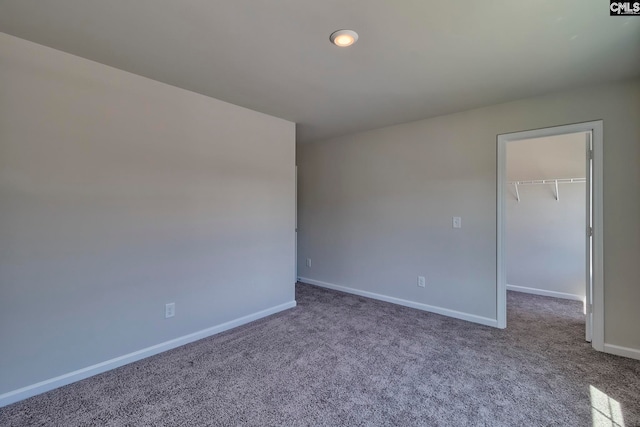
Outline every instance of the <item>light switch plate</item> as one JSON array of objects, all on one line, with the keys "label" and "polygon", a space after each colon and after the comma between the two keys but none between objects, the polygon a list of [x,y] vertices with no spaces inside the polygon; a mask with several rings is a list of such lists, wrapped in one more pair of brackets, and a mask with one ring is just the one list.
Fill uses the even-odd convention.
[{"label": "light switch plate", "polygon": [[454,228],[462,228],[462,224],[461,217],[453,217],[452,221],[453,227]]}]

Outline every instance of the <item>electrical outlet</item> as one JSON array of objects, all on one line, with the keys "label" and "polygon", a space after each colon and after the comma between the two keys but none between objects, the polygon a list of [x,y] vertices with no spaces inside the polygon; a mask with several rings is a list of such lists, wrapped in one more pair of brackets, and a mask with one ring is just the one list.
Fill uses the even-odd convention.
[{"label": "electrical outlet", "polygon": [[170,318],[175,316],[175,303],[169,303],[165,305],[165,318]]},{"label": "electrical outlet", "polygon": [[425,288],[426,286],[426,280],[424,276],[418,276],[418,280],[417,285],[420,287]]},{"label": "electrical outlet", "polygon": [[311,267],[311,258],[307,258],[306,261],[306,265],[307,267]]},{"label": "electrical outlet", "polygon": [[462,224],[461,217],[453,217],[452,220],[453,228],[458,228],[458,229],[462,227]]}]

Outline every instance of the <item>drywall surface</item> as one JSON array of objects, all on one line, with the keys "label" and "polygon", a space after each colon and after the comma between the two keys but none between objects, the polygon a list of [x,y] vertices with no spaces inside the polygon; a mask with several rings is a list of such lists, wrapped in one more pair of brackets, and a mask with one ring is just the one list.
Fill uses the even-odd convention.
[{"label": "drywall surface", "polygon": [[[294,300],[295,127],[292,123],[157,82],[0,33],[0,338],[1,394]],[[165,303],[175,302],[175,318],[164,319]]]},{"label": "drywall surface", "polygon": [[[516,197],[515,186],[508,185],[506,199],[506,251],[507,283],[512,286],[551,291],[550,295],[584,300],[586,285],[586,183],[564,183],[558,186],[559,196],[556,200],[555,185],[519,185],[520,202]],[[578,133],[551,137],[514,141],[507,144],[507,175],[510,182],[578,178],[586,178],[586,133]]]},{"label": "drywall surface", "polygon": [[520,186],[520,202],[511,194],[507,195],[506,208],[506,242],[507,281],[509,285],[567,294],[581,300],[585,297],[586,259],[585,247],[586,213],[585,183],[559,185],[560,199],[556,202],[552,185]]},{"label": "drywall surface", "polygon": [[[502,104],[336,138],[319,143],[298,145],[298,276],[487,317],[496,318],[496,138],[499,134],[601,119],[604,123],[604,212],[605,342],[624,347],[640,349],[640,312],[637,308],[640,292],[638,284],[640,251],[640,167],[640,80],[628,81],[564,92]],[[452,216],[462,216],[462,229],[452,229]],[[417,275],[427,276],[426,289],[415,286]],[[306,267],[305,258],[312,258],[312,267]]]},{"label": "drywall surface", "polygon": [[508,181],[549,179],[554,178],[585,178],[587,135],[586,131],[567,134],[513,141],[507,143],[507,168],[506,172]]}]

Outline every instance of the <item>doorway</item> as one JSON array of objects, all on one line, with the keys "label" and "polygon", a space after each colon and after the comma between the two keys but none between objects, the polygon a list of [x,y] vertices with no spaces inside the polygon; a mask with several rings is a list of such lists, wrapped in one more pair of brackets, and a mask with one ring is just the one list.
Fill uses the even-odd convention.
[{"label": "doorway", "polygon": [[[507,328],[506,317],[507,268],[506,261],[507,197],[519,199],[522,195],[522,189],[529,185],[539,185],[549,189],[549,195],[559,201],[563,185],[581,182],[586,194],[583,200],[584,206],[582,210],[585,225],[583,238],[585,243],[584,282],[584,296],[586,320],[585,337],[596,350],[603,351],[604,341],[604,327],[602,249],[602,121],[590,122],[498,135],[497,142],[497,308],[498,327]],[[584,156],[584,177],[549,177],[542,179],[532,179],[517,181],[510,180],[507,171],[507,144],[532,140],[546,141],[550,138],[564,136],[566,139],[570,135],[583,137]]]}]

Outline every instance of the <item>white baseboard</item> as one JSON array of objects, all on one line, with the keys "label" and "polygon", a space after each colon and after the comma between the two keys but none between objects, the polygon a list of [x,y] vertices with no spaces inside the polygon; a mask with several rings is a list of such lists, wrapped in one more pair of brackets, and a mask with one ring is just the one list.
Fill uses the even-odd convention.
[{"label": "white baseboard", "polygon": [[638,360],[640,360],[640,349],[636,349],[619,346],[605,343],[604,346],[604,352],[615,355],[621,356]]},{"label": "white baseboard", "polygon": [[398,298],[370,292],[348,287],[333,284],[299,276],[298,280],[301,282],[321,287],[344,292],[391,303],[438,314],[463,320],[488,326],[497,327],[497,320],[489,318],[461,312],[457,311]]},{"label": "white baseboard", "polygon": [[507,290],[518,292],[558,298],[564,299],[573,300],[584,302],[585,298],[584,296],[573,294],[559,292],[526,287],[511,285],[507,284],[506,286]]},{"label": "white baseboard", "polygon": [[186,335],[124,355],[87,367],[8,392],[0,395],[0,407],[40,394],[45,392],[122,366],[177,347],[214,335],[296,306],[295,300],[245,316],[190,334]]}]

